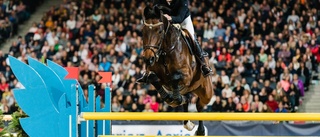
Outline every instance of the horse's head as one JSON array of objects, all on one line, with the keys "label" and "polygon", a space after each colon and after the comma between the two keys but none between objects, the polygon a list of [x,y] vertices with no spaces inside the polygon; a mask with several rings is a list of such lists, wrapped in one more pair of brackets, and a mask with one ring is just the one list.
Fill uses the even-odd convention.
[{"label": "horse's head", "polygon": [[159,19],[159,13],[156,13],[154,9],[151,9],[147,7],[144,11],[144,27],[142,28],[143,36],[144,59],[147,65],[150,66],[154,65],[157,60],[158,62],[159,57],[161,53],[162,47],[165,40],[165,36],[167,32],[170,25],[169,26],[169,21],[161,14]]}]

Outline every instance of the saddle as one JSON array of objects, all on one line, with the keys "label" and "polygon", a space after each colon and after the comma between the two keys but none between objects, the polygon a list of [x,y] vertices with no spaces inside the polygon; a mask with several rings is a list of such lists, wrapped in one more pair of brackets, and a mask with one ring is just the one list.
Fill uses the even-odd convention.
[{"label": "saddle", "polygon": [[[191,35],[187,29],[183,29],[180,24],[173,24],[173,26],[180,30],[180,31],[182,35],[182,37],[186,42],[188,46],[188,48],[190,52],[190,54],[194,56],[194,53],[193,53],[195,45],[195,41],[193,39]],[[202,53],[204,57],[207,57],[208,55],[208,53],[203,51]]]},{"label": "saddle", "polygon": [[[187,29],[183,29],[180,24],[173,24],[173,26],[180,30],[180,31],[182,35],[181,35],[184,41],[186,42],[191,55],[192,55],[192,66],[195,66],[196,58],[194,52],[195,48],[196,44],[195,46],[195,41],[193,39],[191,35]],[[203,51],[202,49],[202,54],[204,57],[208,57],[208,53]]]}]

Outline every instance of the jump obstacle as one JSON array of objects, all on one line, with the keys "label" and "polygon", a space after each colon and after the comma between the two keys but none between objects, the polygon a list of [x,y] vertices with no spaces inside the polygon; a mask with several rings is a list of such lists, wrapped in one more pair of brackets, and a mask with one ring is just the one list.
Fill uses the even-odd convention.
[{"label": "jump obstacle", "polygon": [[64,79],[68,74],[67,70],[54,62],[47,60],[47,65],[28,57],[28,65],[9,55],[10,67],[18,80],[25,87],[22,89],[14,89],[13,93],[17,102],[22,109],[29,117],[20,119],[21,126],[28,135],[32,137],[93,137],[97,136],[104,137],[110,137],[111,133],[111,125],[110,120],[191,120],[205,120],[220,121],[224,120],[241,121],[245,120],[256,121],[293,121],[297,120],[306,121],[320,121],[320,113],[146,113],[135,113],[129,112],[119,113],[111,112],[111,98],[110,87],[105,87],[105,107],[101,109],[100,105],[101,97],[99,96],[95,98],[95,89],[93,85],[88,86],[88,100],[85,99],[83,90],[76,79]]}]

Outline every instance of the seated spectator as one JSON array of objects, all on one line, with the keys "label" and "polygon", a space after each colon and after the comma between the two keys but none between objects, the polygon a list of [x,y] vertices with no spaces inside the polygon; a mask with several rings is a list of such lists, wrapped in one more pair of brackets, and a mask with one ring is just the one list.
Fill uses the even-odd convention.
[{"label": "seated spectator", "polygon": [[284,96],[282,100],[283,106],[285,109],[291,112],[294,112],[293,108],[294,110],[294,107],[292,107],[291,103],[288,98],[287,96]]},{"label": "seated spectator", "polygon": [[259,58],[262,63],[263,63],[267,62],[268,58],[267,54],[265,53],[264,49],[261,49],[259,54]]},{"label": "seated spectator", "polygon": [[256,79],[259,83],[263,83],[266,78],[267,80],[269,76],[268,75],[265,71],[265,68],[263,67],[261,67],[259,73],[256,77]]},{"label": "seated spectator", "polygon": [[288,76],[283,76],[281,82],[280,83],[283,90],[284,90],[287,94],[290,86],[290,77]]},{"label": "seated spectator", "polygon": [[102,60],[102,61],[99,65],[99,70],[102,71],[109,71],[110,67],[111,67],[111,63],[106,61],[108,60],[104,57]]},{"label": "seated spectator", "polygon": [[159,110],[159,104],[156,100],[156,96],[152,96],[151,99],[150,106],[153,111],[154,112],[158,112]]},{"label": "seated spectator", "polygon": [[301,98],[300,92],[297,88],[293,83],[291,83],[290,88],[289,100],[292,102],[292,106],[296,107],[295,108],[296,110],[297,108],[300,104],[300,96]]},{"label": "seated spectator", "polygon": [[275,83],[277,83],[279,81],[279,77],[277,72],[276,69],[272,69],[271,71],[270,78],[270,82]]},{"label": "seated spectator", "polygon": [[273,57],[271,56],[273,55],[269,55],[267,61],[268,63],[268,67],[271,69],[275,69],[276,65],[276,63]]},{"label": "seated spectator", "polygon": [[245,96],[242,96],[241,99],[241,101],[240,101],[244,112],[248,112],[250,110],[251,106],[250,102],[248,100]]},{"label": "seated spectator", "polygon": [[243,107],[241,103],[238,103],[236,106],[236,108],[235,112],[244,112]]},{"label": "seated spectator", "polygon": [[298,70],[297,71],[298,76],[303,79],[305,79],[304,86],[305,88],[306,86],[306,90],[308,90],[307,86],[308,88],[310,81],[310,70],[307,68],[306,68],[304,63],[300,63],[300,66]]},{"label": "seated spectator", "polygon": [[141,112],[145,109],[145,105],[143,96],[140,96],[137,103],[137,107],[140,112]]},{"label": "seated spectator", "polygon": [[122,106],[126,112],[128,112],[132,111],[132,106],[133,102],[131,96],[126,96],[126,98],[124,102],[123,101],[123,106]]},{"label": "seated spectator", "polygon": [[221,100],[219,96],[216,96],[216,100],[215,101],[212,105],[212,112],[222,112],[223,110],[222,104]]},{"label": "seated spectator", "polygon": [[251,93],[250,95],[250,92],[248,90],[244,90],[243,92],[243,96],[246,98],[247,102],[251,103],[253,101],[253,97]]},{"label": "seated spectator", "polygon": [[222,93],[225,93],[227,99],[228,98],[232,96],[232,90],[233,89],[229,88],[229,84],[226,84],[223,90],[222,89]]},{"label": "seated spectator", "polygon": [[274,99],[273,95],[269,95],[268,97],[268,101],[265,102],[268,107],[270,107],[273,112],[275,112],[276,109],[278,109],[278,104]]},{"label": "seated spectator", "polygon": [[304,85],[302,81],[302,80],[299,79],[297,74],[295,74],[293,75],[293,79],[292,83],[296,86],[300,93],[298,94],[303,97],[304,95]]},{"label": "seated spectator", "polygon": [[218,59],[219,63],[220,61],[224,62],[222,61],[230,62],[232,58],[231,54],[229,53],[228,53],[226,48],[222,48],[222,52],[219,54]]},{"label": "seated spectator", "polygon": [[236,105],[233,101],[232,97],[231,97],[229,98],[228,99],[226,105],[224,108],[224,111],[227,112],[235,112],[236,108]]},{"label": "seated spectator", "polygon": [[230,84],[230,80],[229,77],[224,70],[222,71],[221,72],[221,78],[223,83],[226,84]]},{"label": "seated spectator", "polygon": [[116,96],[115,95],[112,99],[111,108],[112,112],[120,112],[121,105],[118,100]]},{"label": "seated spectator", "polygon": [[241,97],[243,94],[244,89],[241,84],[240,81],[236,81],[236,87],[234,87],[232,91],[236,93],[235,94],[239,97]]},{"label": "seated spectator", "polygon": [[141,112],[154,112],[151,108],[150,103],[146,103],[145,106],[144,110]]},{"label": "seated spectator", "polygon": [[256,107],[257,106],[251,105],[251,107],[249,111],[248,112],[254,113],[258,113],[259,112]]},{"label": "seated spectator", "polygon": [[282,44],[282,49],[281,47],[282,50],[278,52],[278,56],[277,57],[282,59],[286,66],[288,66],[290,61],[291,52],[288,50],[291,48],[288,48],[287,43],[283,43],[285,44]]},{"label": "seated spectator", "polygon": [[242,77],[240,73],[237,68],[234,68],[233,70],[233,74],[232,72],[231,77],[233,77],[235,81],[241,81]]},{"label": "seated spectator", "polygon": [[255,81],[252,83],[251,90],[251,94],[254,95],[259,95],[259,94],[261,90],[259,86],[257,81]]},{"label": "seated spectator", "polygon": [[264,104],[262,110],[262,112],[266,112],[269,113],[274,112],[272,110],[268,105]]},{"label": "seated spectator", "polygon": [[219,26],[218,27],[215,31],[214,37],[216,38],[221,37],[223,37],[225,35],[226,29],[223,28],[221,23],[217,25]]},{"label": "seated spectator", "polygon": [[132,104],[132,108],[131,112],[141,112],[138,108],[136,103],[134,103]]},{"label": "seated spectator", "polygon": [[271,87],[270,82],[269,80],[265,80],[264,82],[264,86],[266,91],[268,95],[272,93],[273,89],[273,87]]},{"label": "seated spectator", "polygon": [[263,103],[259,100],[259,96],[257,95],[255,95],[254,98],[253,102],[251,104],[252,107],[253,105],[258,112],[262,112],[263,107]]},{"label": "seated spectator", "polygon": [[281,102],[279,102],[278,107],[275,111],[277,113],[286,113],[289,111],[287,110],[283,107],[283,103]]}]

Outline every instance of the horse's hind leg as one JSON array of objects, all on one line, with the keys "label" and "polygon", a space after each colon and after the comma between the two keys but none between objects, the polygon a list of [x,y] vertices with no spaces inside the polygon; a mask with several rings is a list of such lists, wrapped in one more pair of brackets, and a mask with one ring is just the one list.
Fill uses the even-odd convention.
[{"label": "horse's hind leg", "polygon": [[[194,133],[198,136],[204,136],[205,134],[205,129],[203,123],[203,121],[201,120],[199,120],[199,123],[197,131]],[[198,112],[202,112],[204,107],[200,102],[200,98],[198,98],[197,101],[196,105],[197,109]]]},{"label": "horse's hind leg", "polygon": [[[189,120],[185,120],[183,121],[184,123],[184,128],[188,130],[188,131],[192,131],[195,126],[195,124]],[[185,104],[183,104],[183,108],[184,112],[188,112],[188,108],[189,102],[191,98],[191,97],[190,93],[186,95],[187,100]]]}]

